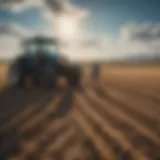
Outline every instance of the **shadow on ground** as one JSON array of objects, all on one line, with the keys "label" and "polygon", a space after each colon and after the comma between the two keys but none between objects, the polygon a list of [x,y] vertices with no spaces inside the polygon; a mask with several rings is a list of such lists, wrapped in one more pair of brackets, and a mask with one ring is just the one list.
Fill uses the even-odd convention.
[{"label": "shadow on ground", "polygon": [[[43,101],[38,108],[37,108],[39,112],[43,109],[45,105],[49,103],[54,96],[58,91],[42,89],[35,89],[37,90],[31,89],[26,90],[15,88],[9,88],[3,92],[0,96],[0,125],[4,124],[6,122],[10,119],[17,114],[19,114],[26,108],[30,105],[35,103],[37,101],[44,99]],[[19,134],[16,129],[18,127],[16,126],[12,127],[7,131],[3,133],[0,132],[0,159],[3,160],[7,159],[8,155],[14,155],[19,149],[18,145],[20,140]],[[49,120],[50,118],[53,119],[65,117],[72,109],[73,97],[73,93],[72,89],[68,88],[63,91],[65,93],[59,103],[57,110],[47,118]]]},{"label": "shadow on ground", "polygon": [[72,111],[73,99],[74,99],[73,95],[74,97],[72,89],[69,88],[64,95],[61,100],[58,106],[58,110],[55,112],[55,116],[56,118],[60,118],[66,116],[69,112],[70,114],[71,109]]},{"label": "shadow on ground", "polygon": [[[32,90],[34,89],[25,90],[17,88],[10,88],[5,91],[4,91],[0,97],[0,125],[1,125],[8,121],[9,119],[17,114],[19,114],[30,105],[33,104],[44,97],[45,96],[50,99],[51,98],[54,96],[54,91],[47,91],[42,89]],[[49,96],[46,96],[47,95]]]}]

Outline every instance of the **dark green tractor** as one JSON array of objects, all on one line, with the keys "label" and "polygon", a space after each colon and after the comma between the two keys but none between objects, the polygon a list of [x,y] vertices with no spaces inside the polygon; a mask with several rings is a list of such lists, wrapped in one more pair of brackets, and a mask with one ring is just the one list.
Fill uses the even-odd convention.
[{"label": "dark green tractor", "polygon": [[18,57],[16,59],[10,67],[9,72],[9,76],[10,84],[18,86],[22,88],[26,86],[26,80],[29,76],[32,80],[32,84],[35,86],[40,87],[55,87],[57,84],[59,78],[61,77],[65,77],[69,85],[75,87],[80,87],[81,81],[81,70],[80,66],[77,66],[72,64],[68,61],[66,57],[62,56],[60,56],[55,40],[47,37],[42,37],[38,36],[40,37],[36,37],[26,40],[23,45],[24,45],[24,53],[22,54]]}]

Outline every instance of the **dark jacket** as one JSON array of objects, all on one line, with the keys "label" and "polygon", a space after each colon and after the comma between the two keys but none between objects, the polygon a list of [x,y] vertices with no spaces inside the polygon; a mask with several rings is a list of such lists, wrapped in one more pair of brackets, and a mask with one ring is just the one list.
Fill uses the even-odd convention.
[{"label": "dark jacket", "polygon": [[99,64],[94,64],[92,68],[92,78],[97,79],[99,78],[100,71],[100,67]]}]

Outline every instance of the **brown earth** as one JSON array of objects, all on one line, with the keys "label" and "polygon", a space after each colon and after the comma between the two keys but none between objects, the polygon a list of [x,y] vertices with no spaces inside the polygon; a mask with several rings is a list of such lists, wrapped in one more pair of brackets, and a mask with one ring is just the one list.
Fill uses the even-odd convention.
[{"label": "brown earth", "polygon": [[[8,150],[9,156],[16,160],[22,160],[26,159],[31,160],[55,160],[71,160],[75,159],[80,160],[151,160],[160,160],[160,87],[160,70],[159,66],[154,67],[148,66],[143,67],[139,66],[103,66],[100,83],[96,84],[87,78],[87,81],[84,85],[84,91],[77,93],[68,88],[57,91],[49,91],[40,89],[36,90],[31,89],[26,91],[18,89],[8,89],[1,94],[0,99],[0,115],[1,133],[5,134],[5,138],[3,143],[7,143],[7,139],[15,139],[15,132],[21,149],[14,151]],[[5,76],[5,69],[1,68],[1,73]],[[1,87],[5,82],[4,77],[2,76]],[[10,140],[8,143],[11,144]]]},{"label": "brown earth", "polygon": [[3,89],[6,84],[6,83],[7,77],[6,79],[7,75],[7,67],[4,65],[0,65],[0,89],[1,91],[2,87]]}]

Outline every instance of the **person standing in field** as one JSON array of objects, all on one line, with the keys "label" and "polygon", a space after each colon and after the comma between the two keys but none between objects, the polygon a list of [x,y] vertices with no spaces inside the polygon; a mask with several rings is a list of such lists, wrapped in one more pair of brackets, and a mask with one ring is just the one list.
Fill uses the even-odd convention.
[{"label": "person standing in field", "polygon": [[98,81],[100,76],[100,65],[98,63],[94,63],[96,64],[93,64],[92,69],[92,78],[94,81]]}]

